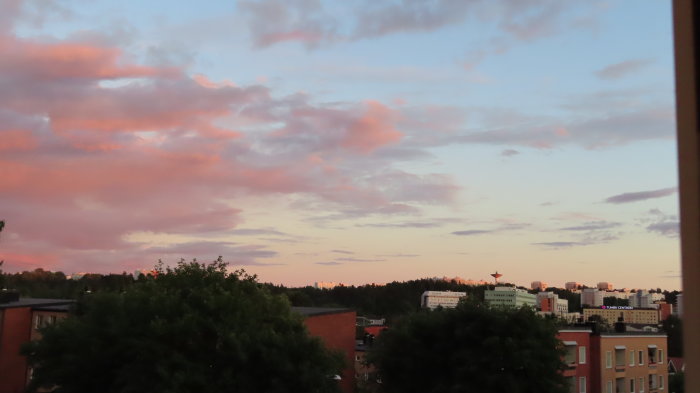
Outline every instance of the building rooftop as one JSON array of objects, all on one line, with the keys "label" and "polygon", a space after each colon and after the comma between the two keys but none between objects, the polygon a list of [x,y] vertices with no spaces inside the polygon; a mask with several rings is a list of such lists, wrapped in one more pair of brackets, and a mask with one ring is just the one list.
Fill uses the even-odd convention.
[{"label": "building rooftop", "polygon": [[[66,307],[74,303],[76,301],[69,299],[53,299],[31,298],[20,298],[19,300],[11,301],[3,303],[0,303],[0,309],[28,307],[45,309],[47,307],[66,306]],[[56,310],[57,311],[61,311],[64,309]]]}]

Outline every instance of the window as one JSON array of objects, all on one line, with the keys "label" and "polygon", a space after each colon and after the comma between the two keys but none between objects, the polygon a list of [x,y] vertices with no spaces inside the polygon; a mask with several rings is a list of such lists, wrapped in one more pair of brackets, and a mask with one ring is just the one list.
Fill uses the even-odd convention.
[{"label": "window", "polygon": [[663,390],[664,388],[664,377],[663,375],[659,375],[658,378],[658,385],[659,389]]},{"label": "window", "polygon": [[586,362],[586,347],[584,346],[580,346],[579,349],[579,363],[581,364],[585,364]]},{"label": "window", "polygon": [[613,382],[611,381],[607,381],[607,388],[606,393],[613,393]]},{"label": "window", "polygon": [[658,352],[658,363],[663,363],[663,357],[664,353],[662,349],[659,349]]},{"label": "window", "polygon": [[649,365],[653,365],[652,364],[657,362],[657,349],[654,345],[654,347],[649,347],[648,350],[648,361]]},{"label": "window", "polygon": [[634,350],[630,350],[629,353],[629,366],[634,366],[635,364],[635,352]]},{"label": "window", "polygon": [[636,379],[632,378],[628,381],[630,381],[630,393],[635,393],[635,380]]},{"label": "window", "polygon": [[576,347],[575,345],[566,344],[565,343],[566,347],[565,363],[568,365],[574,365],[576,362]]},{"label": "window", "polygon": [[644,364],[643,357],[643,351],[641,350],[639,350],[638,355],[638,363],[639,365],[643,365]]},{"label": "window", "polygon": [[606,368],[612,368],[612,355],[611,351],[606,351]]},{"label": "window", "polygon": [[625,358],[626,350],[624,346],[616,346],[615,349],[615,366],[618,367],[624,367],[625,365]]},{"label": "window", "polygon": [[584,377],[580,377],[579,380],[579,393],[586,393],[586,378]]},{"label": "window", "polygon": [[640,377],[638,383],[639,389],[639,393],[644,393],[644,377]]},{"label": "window", "polygon": [[42,315],[37,315],[35,321],[35,329],[38,329],[44,326],[45,322],[44,321],[44,316]]}]

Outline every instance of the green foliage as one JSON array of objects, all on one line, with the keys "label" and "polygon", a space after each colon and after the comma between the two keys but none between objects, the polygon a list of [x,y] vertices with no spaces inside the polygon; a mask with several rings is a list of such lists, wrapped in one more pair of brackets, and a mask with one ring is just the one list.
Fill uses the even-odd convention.
[{"label": "green foliage", "polygon": [[268,285],[272,293],[285,294],[294,306],[341,307],[346,307],[356,310],[359,315],[386,318],[391,323],[402,316],[420,310],[420,297],[424,291],[445,291],[466,292],[468,298],[480,301],[484,300],[484,292],[487,286],[470,286],[451,281],[428,279],[421,279],[402,282],[394,282],[383,285],[341,286],[330,289],[319,289],[311,287],[296,288]]},{"label": "green foliage", "polygon": [[472,302],[463,302],[457,308],[419,312],[407,317],[390,330],[381,335],[369,355],[369,361],[376,365],[381,376],[383,391],[388,393],[497,392],[522,393],[538,392],[559,393],[567,392],[564,378],[560,372],[564,368],[561,343],[556,339],[556,330],[553,321],[540,318],[529,308],[511,309],[494,309]]},{"label": "green foliage", "polygon": [[668,356],[673,357],[683,357],[683,343],[682,320],[676,316],[670,315],[666,320],[662,321],[662,328],[666,333],[668,337]]},{"label": "green foliage", "polygon": [[327,352],[319,339],[308,336],[301,316],[292,313],[285,298],[272,295],[243,271],[228,273],[225,265],[220,259],[208,265],[182,261],[173,269],[161,269],[157,277],[136,283],[123,293],[105,291],[92,294],[79,301],[73,315],[62,322],[44,329],[42,340],[29,344],[24,351],[35,370],[31,388],[58,386],[55,393],[135,392],[336,392],[339,386],[329,377],[340,373],[342,359],[339,354]]}]

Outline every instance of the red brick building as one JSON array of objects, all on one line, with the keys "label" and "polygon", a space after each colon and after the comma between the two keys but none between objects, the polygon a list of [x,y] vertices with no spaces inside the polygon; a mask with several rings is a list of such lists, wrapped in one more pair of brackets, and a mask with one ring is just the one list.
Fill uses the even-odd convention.
[{"label": "red brick building", "polygon": [[350,393],[354,391],[355,340],[356,312],[348,309],[338,308],[293,307],[293,311],[303,315],[305,318],[304,322],[311,335],[321,338],[324,343],[328,348],[342,351],[345,355],[346,367],[343,371],[340,382],[342,390],[346,393]]},{"label": "red brick building", "polygon": [[74,301],[63,299],[36,299],[26,298],[20,299],[17,294],[4,293],[0,303],[0,393],[19,393],[24,392],[29,376],[26,358],[20,355],[20,349],[23,344],[40,337],[37,329],[67,316],[68,309]]},{"label": "red brick building", "polygon": [[563,374],[567,379],[571,392],[587,392],[591,383],[591,336],[592,330],[588,329],[563,329],[558,332],[557,337],[562,341],[566,350],[565,358],[566,368]]}]

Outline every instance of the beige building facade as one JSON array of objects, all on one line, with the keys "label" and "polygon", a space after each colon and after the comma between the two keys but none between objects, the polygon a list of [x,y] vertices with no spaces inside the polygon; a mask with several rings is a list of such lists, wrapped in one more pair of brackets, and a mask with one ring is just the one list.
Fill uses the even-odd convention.
[{"label": "beige building facade", "polygon": [[623,323],[644,324],[657,325],[659,322],[659,311],[656,309],[640,309],[628,308],[603,307],[599,308],[584,308],[583,311],[584,320],[588,321],[591,316],[598,315],[604,320],[611,325],[621,320]]},{"label": "beige building facade", "polygon": [[664,393],[668,391],[667,349],[667,335],[604,334],[591,337],[592,353],[596,355],[592,360],[594,369],[601,371],[592,374],[591,393]]}]

